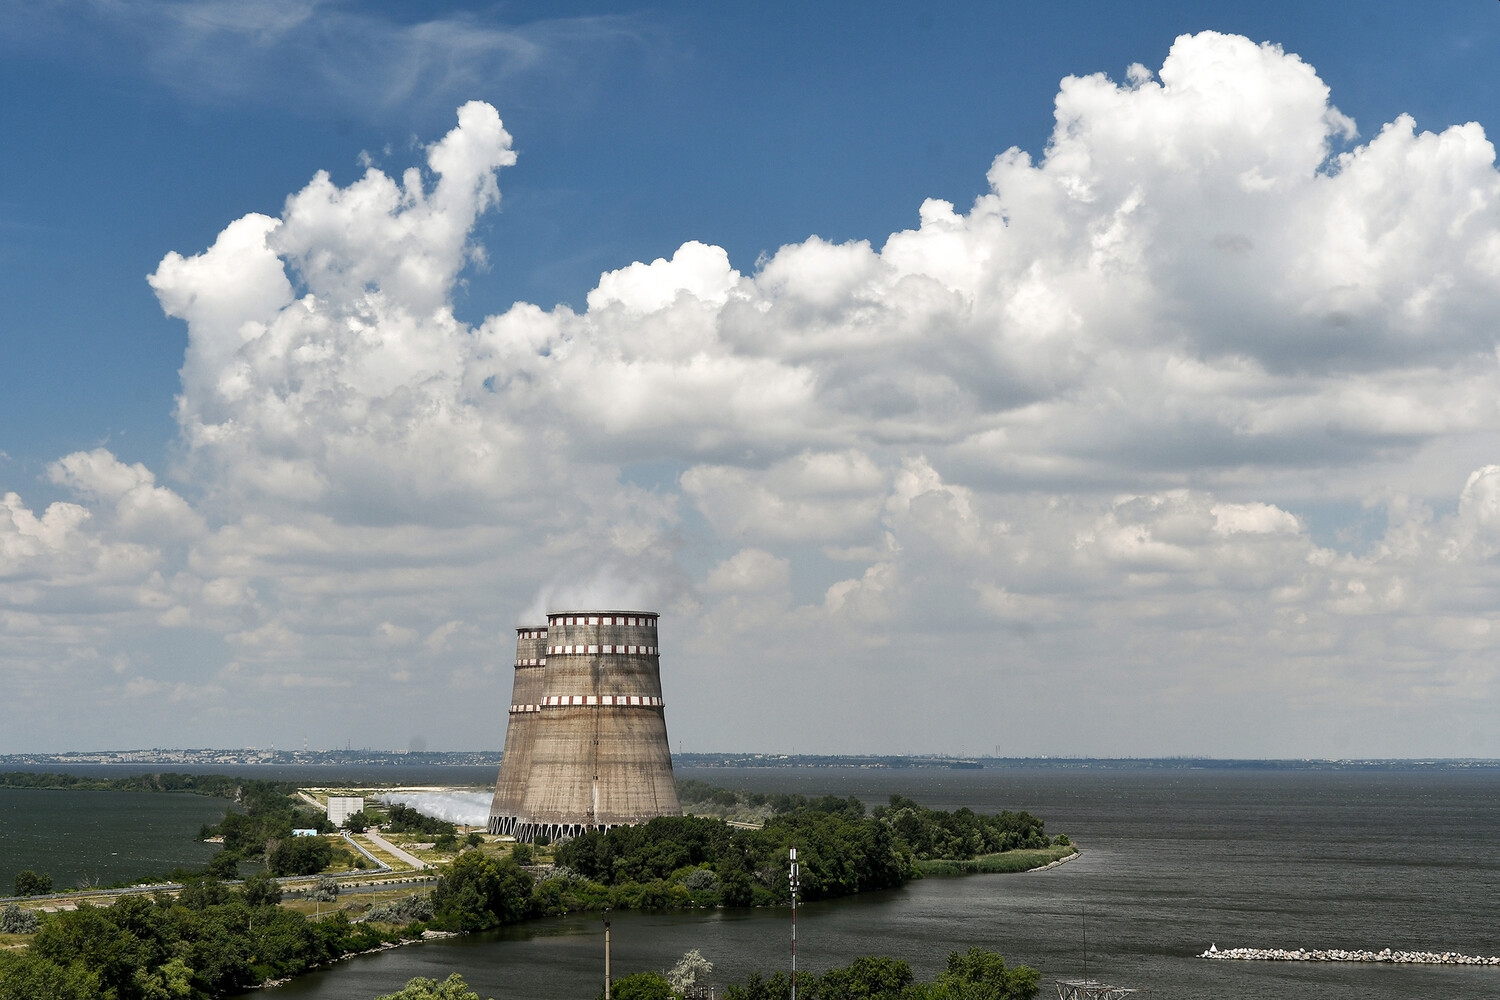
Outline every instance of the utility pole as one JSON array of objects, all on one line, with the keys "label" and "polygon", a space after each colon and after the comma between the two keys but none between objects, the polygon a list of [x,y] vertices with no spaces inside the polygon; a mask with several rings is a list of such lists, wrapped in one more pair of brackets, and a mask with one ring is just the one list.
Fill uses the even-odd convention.
[{"label": "utility pole", "polygon": [[610,1000],[611,996],[610,949],[610,920],[608,916],[609,908],[605,907],[603,917],[605,950],[604,955],[605,982],[604,989],[604,1000]]},{"label": "utility pole", "polygon": [[799,872],[799,865],[797,859],[797,850],[794,845],[790,850],[790,859],[789,878],[791,897],[791,1000],[796,1000],[796,917],[798,892],[800,887]]}]

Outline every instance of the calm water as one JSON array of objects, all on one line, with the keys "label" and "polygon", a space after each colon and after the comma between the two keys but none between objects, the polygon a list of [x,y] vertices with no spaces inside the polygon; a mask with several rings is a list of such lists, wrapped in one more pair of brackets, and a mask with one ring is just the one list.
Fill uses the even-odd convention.
[{"label": "calm water", "polygon": [[[1154,987],[1157,998],[1374,998],[1500,998],[1500,969],[1346,966],[1202,961],[1191,957],[1209,946],[1396,948],[1500,954],[1500,772],[1185,772],[1010,770],[931,772],[729,770],[681,771],[729,787],[859,795],[872,805],[895,791],[937,808],[1028,809],[1046,818],[1050,832],[1067,832],[1084,846],[1084,857],[1047,873],[924,880],[895,891],[805,907],[799,911],[799,968],[822,969],[871,952],[898,955],[926,978],[937,972],[949,950],[979,945],[1041,969],[1048,995],[1052,979],[1082,974],[1082,914],[1087,913],[1089,974],[1125,985]],[[534,922],[502,933],[406,948],[346,962],[276,990],[279,1000],[369,1000],[419,974],[439,978],[458,970],[484,998],[580,998],[598,993],[603,942],[597,916]],[[771,971],[787,963],[787,912],[613,914],[615,973],[668,967],[688,948],[699,948],[716,966],[716,981],[735,981],[754,969]]]},{"label": "calm water", "polygon": [[164,874],[179,866],[202,867],[219,848],[196,841],[201,825],[220,822],[229,804],[226,800],[182,793],[72,791],[0,788],[0,895],[10,894],[16,872],[27,868],[51,874],[58,889],[88,884],[108,885],[119,881]]},{"label": "calm water", "polygon": [[[103,885],[166,873],[178,867],[200,868],[219,848],[196,841],[202,824],[218,824],[230,802],[186,793],[71,791],[0,788],[0,895],[10,894],[16,872],[27,868],[52,874],[56,888],[73,888],[85,882]],[[494,767],[385,766],[336,768],[267,766],[228,766],[215,769],[182,766],[174,769],[196,773],[225,773],[266,780],[294,780],[315,786],[336,783],[481,785],[495,781]],[[172,769],[158,765],[83,765],[70,766],[69,773],[110,778]],[[60,770],[55,766],[38,765],[15,770]]]}]

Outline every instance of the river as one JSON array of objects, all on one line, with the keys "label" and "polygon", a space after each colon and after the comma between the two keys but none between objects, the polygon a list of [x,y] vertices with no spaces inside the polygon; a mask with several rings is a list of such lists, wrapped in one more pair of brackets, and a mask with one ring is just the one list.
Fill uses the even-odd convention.
[{"label": "river", "polygon": [[[1083,845],[1083,857],[1045,873],[926,879],[898,890],[803,907],[799,911],[799,968],[820,970],[868,953],[906,958],[924,979],[939,971],[949,950],[982,946],[1042,970],[1045,995],[1055,995],[1051,980],[1083,975],[1085,922],[1089,975],[1123,985],[1154,988],[1156,999],[1338,997],[1384,1000],[1500,997],[1500,968],[1208,962],[1193,957],[1213,943],[1224,946],[1396,949],[1500,953],[1500,770],[1323,771],[990,769],[967,771],[827,769],[680,769],[679,774],[735,788],[857,795],[873,806],[894,791],[936,808],[1029,809]],[[370,1000],[418,975],[442,978],[459,971],[482,997],[580,1000],[599,993],[602,970],[602,926],[597,915],[535,921],[499,932],[362,956],[256,996],[281,1000]],[[786,910],[612,914],[614,972],[666,968],[691,947],[715,963],[715,982],[739,981],[750,971],[786,968],[790,930]]]}]

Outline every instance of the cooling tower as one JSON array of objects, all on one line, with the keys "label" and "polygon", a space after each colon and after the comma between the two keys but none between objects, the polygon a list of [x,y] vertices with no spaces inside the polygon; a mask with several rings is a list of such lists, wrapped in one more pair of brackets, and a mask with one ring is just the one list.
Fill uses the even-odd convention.
[{"label": "cooling tower", "polygon": [[[680,815],[665,725],[660,682],[656,614],[636,612],[602,611],[550,614],[541,655],[528,651],[526,659],[544,659],[539,687],[534,701],[516,701],[509,720],[520,735],[514,759],[509,731],[489,826],[491,832],[506,832],[528,842],[541,833],[553,838],[572,836],[589,829],[644,822],[659,815]],[[523,689],[522,677],[532,668],[517,668],[516,691]],[[509,808],[513,788],[519,790],[514,811]]]},{"label": "cooling tower", "polygon": [[538,716],[543,688],[543,675],[546,664],[547,628],[541,625],[518,628],[514,679],[502,763],[490,812],[489,831],[493,834],[513,834],[529,770],[533,726]]}]

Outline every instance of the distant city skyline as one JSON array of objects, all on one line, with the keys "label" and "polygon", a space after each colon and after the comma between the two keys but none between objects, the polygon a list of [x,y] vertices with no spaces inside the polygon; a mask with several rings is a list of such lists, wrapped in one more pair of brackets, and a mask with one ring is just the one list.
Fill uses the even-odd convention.
[{"label": "distant city skyline", "polygon": [[1489,133],[1500,127],[1500,4],[1263,4],[832,6],[373,5],[84,1],[14,5],[0,16],[3,345],[0,414],[0,755],[107,746],[298,746],[312,733],[376,747],[500,748],[509,704],[515,629],[553,611],[600,606],[658,612],[666,719],[676,752],[1232,758],[1500,758],[1500,178]]}]

